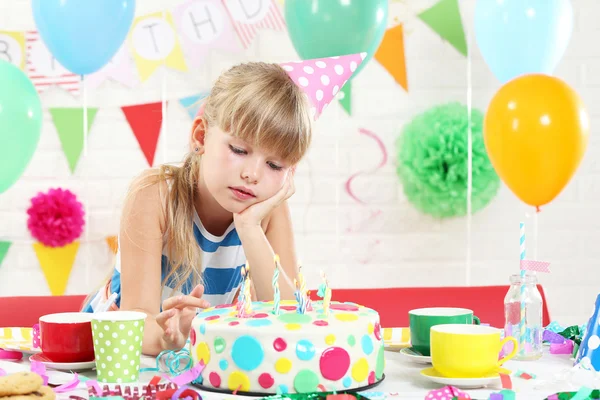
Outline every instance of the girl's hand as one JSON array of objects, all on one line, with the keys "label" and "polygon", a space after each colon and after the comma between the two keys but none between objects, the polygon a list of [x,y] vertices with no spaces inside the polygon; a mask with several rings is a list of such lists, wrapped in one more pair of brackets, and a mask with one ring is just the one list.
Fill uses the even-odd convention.
[{"label": "girl's hand", "polygon": [[162,305],[163,311],[156,316],[156,321],[163,330],[163,341],[167,350],[178,350],[184,347],[189,336],[191,328],[191,323],[197,312],[197,308],[207,308],[211,305],[205,300],[201,299],[204,291],[204,286],[199,283],[192,291],[190,295],[167,298]]},{"label": "girl's hand", "polygon": [[233,213],[234,221],[236,229],[240,230],[246,227],[251,227],[260,226],[262,221],[272,210],[280,205],[284,201],[290,198],[294,194],[295,190],[293,179],[295,169],[292,169],[289,173],[281,189],[276,194],[269,198],[253,205],[247,208],[240,213]]}]

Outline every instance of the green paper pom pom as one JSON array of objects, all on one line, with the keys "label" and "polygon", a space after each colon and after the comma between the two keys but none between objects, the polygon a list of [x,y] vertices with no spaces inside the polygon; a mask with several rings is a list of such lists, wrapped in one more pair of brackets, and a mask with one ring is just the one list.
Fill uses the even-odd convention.
[{"label": "green paper pom pom", "polygon": [[[463,216],[467,213],[468,153],[468,108],[460,103],[449,103],[444,105],[436,106],[419,115],[406,125],[397,141],[397,173],[403,186],[404,193],[408,199],[416,208],[425,213],[440,218]],[[482,134],[483,114],[479,110],[471,109],[472,150],[472,213],[476,213],[488,204],[497,193],[500,185],[500,181],[488,158]]]}]

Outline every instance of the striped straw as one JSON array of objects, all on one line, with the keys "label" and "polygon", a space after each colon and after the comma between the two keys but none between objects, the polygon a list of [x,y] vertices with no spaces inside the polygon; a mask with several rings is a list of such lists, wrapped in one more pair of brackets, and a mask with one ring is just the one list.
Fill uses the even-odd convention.
[{"label": "striped straw", "polygon": [[279,265],[278,265],[280,260],[278,255],[275,255],[275,269],[272,281],[272,283],[274,290],[274,314],[279,316],[280,312],[280,291],[278,282],[279,274]]},{"label": "striped straw", "polygon": [[[527,342],[526,329],[525,299],[525,274],[526,272],[523,268],[520,272],[521,276],[521,287],[520,291],[521,295],[521,305],[520,312],[521,310],[520,333],[520,348],[521,354],[525,354],[525,343]],[[520,222],[520,261],[525,260],[526,255],[525,234],[525,224],[522,222]]]}]

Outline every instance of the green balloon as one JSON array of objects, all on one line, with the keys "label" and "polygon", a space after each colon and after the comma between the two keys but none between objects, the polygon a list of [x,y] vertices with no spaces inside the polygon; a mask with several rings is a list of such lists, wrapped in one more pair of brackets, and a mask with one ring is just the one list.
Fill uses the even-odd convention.
[{"label": "green balloon", "polygon": [[0,60],[0,194],[4,192],[14,184],[20,177],[29,163],[38,144],[42,125],[42,106],[37,92],[34,86],[27,76],[18,68],[9,62]]},{"label": "green balloon", "polygon": [[388,0],[286,0],[284,4],[284,12],[290,38],[297,52],[302,59],[311,59],[367,52],[367,56],[355,71],[353,78],[359,73],[373,56],[380,44],[387,26],[388,12]]}]

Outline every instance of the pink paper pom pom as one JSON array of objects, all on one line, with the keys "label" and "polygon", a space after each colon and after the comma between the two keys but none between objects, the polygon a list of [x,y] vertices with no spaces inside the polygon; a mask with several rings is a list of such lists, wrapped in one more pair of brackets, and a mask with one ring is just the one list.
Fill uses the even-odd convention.
[{"label": "pink paper pom pom", "polygon": [[46,193],[40,193],[31,199],[31,205],[27,212],[29,216],[27,223],[28,228],[34,238],[43,244],[50,247],[61,247],[71,243],[77,239],[82,234],[84,223],[84,213],[83,206],[72,192],[59,188],[57,189],[51,189]]}]

